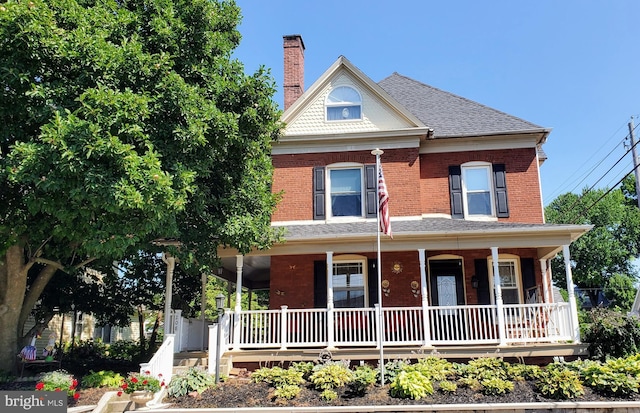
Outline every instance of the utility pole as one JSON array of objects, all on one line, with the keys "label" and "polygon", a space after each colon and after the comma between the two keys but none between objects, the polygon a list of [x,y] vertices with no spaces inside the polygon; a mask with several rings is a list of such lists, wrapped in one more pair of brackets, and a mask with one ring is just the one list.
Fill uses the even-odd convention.
[{"label": "utility pole", "polygon": [[640,208],[640,174],[637,154],[636,149],[636,145],[634,131],[635,127],[634,125],[633,118],[632,116],[628,125],[630,136],[633,160],[635,179],[636,194],[637,198],[638,207]]}]

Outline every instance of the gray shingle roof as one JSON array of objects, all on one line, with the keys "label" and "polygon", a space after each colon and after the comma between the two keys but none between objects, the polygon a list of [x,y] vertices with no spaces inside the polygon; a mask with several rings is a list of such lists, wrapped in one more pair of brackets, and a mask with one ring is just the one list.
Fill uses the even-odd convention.
[{"label": "gray shingle roof", "polygon": [[540,126],[470,100],[425,84],[407,77],[395,73],[381,81],[377,84],[427,126],[434,129],[434,137],[452,137],[464,135],[484,135],[497,133],[538,130],[545,129]]},{"label": "gray shingle roof", "polygon": [[[433,234],[481,232],[479,233],[529,231],[542,230],[553,228],[570,227],[565,225],[551,224],[516,223],[491,221],[473,221],[442,218],[424,218],[419,220],[392,221],[392,230],[394,235],[419,233],[424,235]],[[373,220],[356,222],[289,225],[282,226],[286,229],[285,237],[288,241],[339,237],[344,236],[350,236],[367,235],[376,236],[377,223]]]}]

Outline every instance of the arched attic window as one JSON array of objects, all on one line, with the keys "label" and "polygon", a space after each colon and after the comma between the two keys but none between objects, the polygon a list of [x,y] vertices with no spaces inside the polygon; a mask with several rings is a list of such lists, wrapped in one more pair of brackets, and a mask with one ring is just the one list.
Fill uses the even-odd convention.
[{"label": "arched attic window", "polygon": [[325,103],[326,109],[326,121],[360,120],[362,115],[362,99],[359,92],[354,88],[347,86],[338,86],[331,91],[327,98]]}]

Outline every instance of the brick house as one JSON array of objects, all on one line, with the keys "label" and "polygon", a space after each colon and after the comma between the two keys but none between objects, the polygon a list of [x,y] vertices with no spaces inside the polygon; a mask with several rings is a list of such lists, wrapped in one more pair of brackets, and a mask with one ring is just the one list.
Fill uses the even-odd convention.
[{"label": "brick house", "polygon": [[[575,299],[571,294],[567,303],[553,302],[549,259],[564,251],[567,282],[572,285],[568,246],[591,227],[580,225],[545,224],[539,170],[546,157],[542,148],[551,130],[396,73],[376,83],[342,55],[308,89],[304,89],[304,44],[300,35],[284,36],[284,134],[273,147],[273,191],[284,193],[272,218],[273,225],[285,228],[285,242],[243,256],[230,249],[220,248],[225,278],[249,289],[269,289],[270,311],[231,309],[225,351],[239,359],[251,349],[342,349],[346,348],[429,349],[440,352],[489,348],[531,351],[532,346],[541,351],[551,345],[553,355],[576,355],[579,337]],[[384,151],[379,157],[389,195],[388,207],[393,238],[379,232],[375,148]]]}]

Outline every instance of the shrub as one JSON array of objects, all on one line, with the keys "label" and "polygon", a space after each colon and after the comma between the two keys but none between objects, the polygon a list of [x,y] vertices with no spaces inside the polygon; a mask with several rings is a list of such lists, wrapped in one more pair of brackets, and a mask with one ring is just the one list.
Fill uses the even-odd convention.
[{"label": "shrub", "polygon": [[302,379],[308,380],[309,376],[311,375],[316,364],[312,362],[295,362],[293,363],[292,363],[290,368],[291,368],[296,371],[302,372],[303,373],[302,377],[304,378]]},{"label": "shrub", "polygon": [[502,379],[497,377],[492,378],[486,378],[480,381],[482,388],[483,394],[488,395],[503,395],[514,390],[514,383],[511,381]]},{"label": "shrub", "polygon": [[363,365],[356,368],[353,374],[353,379],[348,385],[351,392],[355,394],[360,396],[364,395],[371,386],[376,383],[377,379],[378,371],[367,365]]},{"label": "shrub", "polygon": [[197,367],[191,367],[185,372],[181,374],[173,376],[167,388],[168,395],[174,397],[180,397],[193,392],[201,393],[207,389],[215,386],[215,378],[207,372]]},{"label": "shrub", "polygon": [[518,363],[508,365],[506,371],[507,375],[510,379],[519,381],[526,380],[536,380],[540,376],[541,372],[541,368],[536,365],[530,365]]},{"label": "shrub", "polygon": [[314,386],[318,390],[334,389],[345,385],[351,382],[354,377],[352,372],[345,363],[339,362],[331,362],[331,361],[324,364],[317,365],[314,369],[314,371],[309,378],[309,380]]},{"label": "shrub", "polygon": [[69,396],[73,396],[76,400],[80,396],[77,390],[78,382],[71,374],[63,370],[59,370],[47,373],[46,373],[36,385],[34,390],[43,391],[65,391]]},{"label": "shrub", "polygon": [[282,387],[276,388],[273,393],[276,397],[289,400],[293,399],[300,393],[301,389],[298,385],[294,385],[288,384],[290,385],[283,385]]},{"label": "shrub", "polygon": [[607,309],[595,309],[591,311],[591,323],[586,330],[584,341],[589,343],[588,349],[592,358],[603,361],[610,357],[625,357],[640,352],[640,319]]},{"label": "shrub", "polygon": [[288,385],[298,385],[304,383],[303,373],[291,368],[286,370],[277,366],[276,367],[268,368],[264,367],[257,370],[252,373],[251,378],[254,382],[264,382],[278,388]]},{"label": "shrub", "polygon": [[110,370],[102,370],[97,372],[92,371],[91,370],[89,374],[82,377],[81,382],[83,388],[115,387],[119,387],[123,380],[123,376]]},{"label": "shrub", "polygon": [[384,371],[385,383],[393,382],[399,372],[404,370],[407,366],[411,365],[411,362],[407,360],[397,359],[396,360],[392,360],[388,362],[384,365]]},{"label": "shrub", "polygon": [[400,371],[394,380],[390,383],[390,393],[392,397],[417,399],[421,399],[429,395],[433,394],[433,386],[430,380],[417,371]]},{"label": "shrub", "polygon": [[320,397],[323,400],[329,402],[336,400],[338,396],[337,392],[331,389],[326,389],[321,392]]},{"label": "shrub", "polygon": [[536,382],[537,389],[543,396],[558,399],[572,399],[580,396],[584,394],[584,389],[580,380],[578,373],[566,367],[559,364],[549,364],[546,369],[542,370]]},{"label": "shrub", "polygon": [[637,356],[619,359],[611,359],[604,363],[592,363],[584,367],[580,372],[585,384],[602,394],[626,397],[633,393],[637,393],[640,387],[640,376],[637,371],[640,367]]},{"label": "shrub", "polygon": [[443,380],[450,376],[454,372],[453,364],[448,361],[447,360],[435,357],[428,357],[419,360],[417,363],[403,367],[407,371],[418,371],[424,376],[431,380]]},{"label": "shrub", "polygon": [[137,341],[129,340],[119,340],[115,342],[110,344],[107,348],[106,354],[112,359],[118,360],[133,361],[140,359],[140,346]]},{"label": "shrub", "polygon": [[444,393],[454,393],[457,389],[457,385],[456,383],[451,381],[444,380],[439,382],[439,390]]}]

